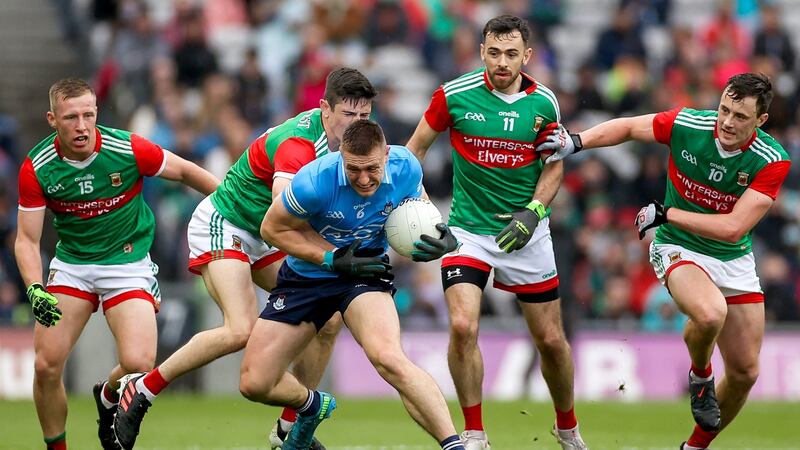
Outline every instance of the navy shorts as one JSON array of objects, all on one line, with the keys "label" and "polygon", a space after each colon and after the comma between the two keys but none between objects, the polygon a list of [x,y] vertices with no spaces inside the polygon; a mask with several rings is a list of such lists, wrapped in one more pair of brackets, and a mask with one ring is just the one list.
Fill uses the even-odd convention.
[{"label": "navy shorts", "polygon": [[338,311],[344,313],[351,301],[363,293],[372,292],[389,292],[392,296],[395,290],[392,281],[381,280],[374,278],[363,278],[347,277],[341,275],[335,278],[311,278],[300,275],[294,271],[284,262],[279,271],[276,286],[271,293],[266,306],[260,315],[261,319],[276,321],[295,325],[305,322],[312,322],[318,330]]}]

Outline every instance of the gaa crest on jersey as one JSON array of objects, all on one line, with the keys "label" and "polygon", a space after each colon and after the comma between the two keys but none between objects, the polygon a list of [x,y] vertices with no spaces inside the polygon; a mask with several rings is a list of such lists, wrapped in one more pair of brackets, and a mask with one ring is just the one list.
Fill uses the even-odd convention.
[{"label": "gaa crest on jersey", "polygon": [[110,177],[112,187],[120,187],[122,184],[121,174],[118,172],[114,173],[109,174],[109,179]]},{"label": "gaa crest on jersey", "polygon": [[232,239],[232,247],[233,249],[238,251],[242,251],[242,241],[240,237],[233,234]]},{"label": "gaa crest on jersey", "polygon": [[388,201],[381,212],[382,217],[383,216],[389,216],[389,215],[394,208],[393,205],[392,201]]},{"label": "gaa crest on jersey", "polygon": [[739,171],[737,175],[737,184],[744,187],[748,186],[749,182],[749,173],[743,172],[744,171]]},{"label": "gaa crest on jersey", "polygon": [[681,260],[681,252],[672,252],[668,254],[669,261],[671,265],[672,264],[677,262]]},{"label": "gaa crest on jersey", "polygon": [[533,131],[538,133],[540,131],[544,118],[540,116],[536,116],[534,122],[533,127]]},{"label": "gaa crest on jersey", "polygon": [[129,242],[123,245],[123,252],[126,253],[132,253],[133,251],[133,244]]}]

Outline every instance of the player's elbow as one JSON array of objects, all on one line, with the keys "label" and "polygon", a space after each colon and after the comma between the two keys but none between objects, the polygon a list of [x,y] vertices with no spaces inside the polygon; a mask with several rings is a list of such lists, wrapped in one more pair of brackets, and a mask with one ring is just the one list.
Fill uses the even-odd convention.
[{"label": "player's elbow", "polygon": [[728,223],[720,229],[721,234],[720,238],[723,242],[730,243],[736,243],[742,240],[749,230],[742,227],[741,224],[733,223]]},{"label": "player's elbow", "polygon": [[274,237],[275,233],[273,228],[269,222],[265,220],[262,223],[260,229],[260,234],[263,240],[267,242],[273,242]]}]

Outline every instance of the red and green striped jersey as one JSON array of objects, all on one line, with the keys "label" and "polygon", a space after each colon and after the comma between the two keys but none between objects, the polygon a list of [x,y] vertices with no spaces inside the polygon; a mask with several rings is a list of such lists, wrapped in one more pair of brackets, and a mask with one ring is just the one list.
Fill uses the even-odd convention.
[{"label": "red and green striped jersey", "polygon": [[496,234],[506,226],[507,222],[494,219],[495,214],[520,210],[530,202],[543,167],[543,161],[539,159],[533,144],[538,134],[546,125],[560,120],[559,105],[553,92],[522,72],[524,91],[511,95],[494,90],[483,68],[479,69],[444,84],[435,91],[424,118],[434,130],[441,132],[449,128],[454,163],[453,200],[449,223],[476,234]]},{"label": "red and green striped jersey", "polygon": [[[790,167],[789,156],[780,144],[768,134],[758,128],[744,147],[735,151],[725,151],[717,139],[717,111],[702,111],[685,108],[657,113],[653,122],[654,135],[658,141],[668,145],[670,150],[666,198],[664,204],[692,212],[708,214],[729,214],[738,200],[747,189],[753,189],[775,199]],[[687,249],[725,261],[734,259],[752,252],[752,242],[751,233],[747,233],[739,242],[729,243],[703,237],[668,224],[658,227],[655,242],[681,245]]]},{"label": "red and green striped jersey", "polygon": [[329,152],[326,133],[323,126],[320,109],[316,108],[301,113],[280,125],[270,129],[256,139],[227,173],[221,184],[211,196],[212,203],[225,219],[256,236],[260,235],[260,226],[265,214],[272,202],[273,177],[292,178],[302,166]]},{"label": "red and green striped jersey", "polygon": [[149,251],[154,237],[155,223],[153,214],[141,195],[143,176],[156,176],[162,172],[166,163],[165,153],[160,147],[135,134],[97,125],[95,153],[84,161],[70,161],[61,155],[59,141],[55,133],[44,139],[31,150],[21,167],[19,175],[19,210],[26,211],[48,208],[54,213],[54,225],[59,237],[55,256],[66,263],[113,265],[133,262],[144,258]]}]

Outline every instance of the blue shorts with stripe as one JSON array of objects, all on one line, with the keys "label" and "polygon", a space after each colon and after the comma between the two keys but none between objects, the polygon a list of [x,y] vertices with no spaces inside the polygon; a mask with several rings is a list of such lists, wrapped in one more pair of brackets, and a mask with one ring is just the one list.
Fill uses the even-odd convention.
[{"label": "blue shorts with stripe", "polygon": [[312,322],[318,330],[338,311],[343,313],[354,299],[360,295],[369,292],[386,292],[393,296],[395,290],[392,281],[373,278],[360,278],[341,276],[334,278],[311,278],[300,275],[292,269],[284,262],[279,270],[277,284],[271,293],[267,304],[260,315],[261,319],[276,321],[295,325],[305,322]]}]

